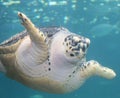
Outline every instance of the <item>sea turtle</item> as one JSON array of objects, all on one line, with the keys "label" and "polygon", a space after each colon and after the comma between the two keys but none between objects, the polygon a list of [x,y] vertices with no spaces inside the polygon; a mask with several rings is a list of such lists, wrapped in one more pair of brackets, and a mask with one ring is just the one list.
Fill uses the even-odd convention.
[{"label": "sea turtle", "polygon": [[28,17],[24,14],[20,12],[18,12],[18,17],[20,18],[22,25],[27,29],[21,33],[14,36],[8,40],[1,43],[0,48],[0,71],[4,73],[10,78],[19,82],[34,89],[43,91],[51,93],[57,93],[59,94],[71,92],[79,88],[84,82],[87,78],[91,76],[96,75],[109,79],[111,79],[115,77],[116,76],[115,72],[111,69],[106,67],[104,67],[96,61],[94,60],[86,61],[85,57],[90,41],[89,39],[71,32],[65,28],[63,27],[54,27],[36,28],[35,26]]}]

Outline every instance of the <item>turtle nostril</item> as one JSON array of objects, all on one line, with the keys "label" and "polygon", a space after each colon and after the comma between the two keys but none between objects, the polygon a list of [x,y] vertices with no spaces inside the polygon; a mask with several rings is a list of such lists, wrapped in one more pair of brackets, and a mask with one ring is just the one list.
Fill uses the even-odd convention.
[{"label": "turtle nostril", "polygon": [[84,45],[82,48],[83,53],[84,51],[85,53],[86,48]]},{"label": "turtle nostril", "polygon": [[87,43],[86,45],[88,49],[89,44]]}]

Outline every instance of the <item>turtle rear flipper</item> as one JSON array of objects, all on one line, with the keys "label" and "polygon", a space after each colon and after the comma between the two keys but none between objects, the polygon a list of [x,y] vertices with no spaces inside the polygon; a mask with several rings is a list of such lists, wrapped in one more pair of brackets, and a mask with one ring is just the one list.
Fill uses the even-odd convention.
[{"label": "turtle rear flipper", "polygon": [[13,65],[14,66],[16,61],[15,58],[15,54],[13,53],[9,53],[5,54],[0,54],[0,72],[7,73],[11,71],[12,73],[11,69],[13,69]]},{"label": "turtle rear flipper", "polygon": [[19,45],[21,42],[21,40],[17,41],[17,42],[13,44],[8,46],[9,45],[0,45],[0,54],[6,54],[11,53],[15,53],[15,52],[19,46]]},{"label": "turtle rear flipper", "polygon": [[[8,58],[9,54],[15,54],[16,50],[18,49],[19,45],[21,43],[21,40],[18,41],[15,43],[11,45],[6,45],[8,43],[2,44],[0,45],[0,72],[6,73],[6,68],[4,64],[6,61],[8,64],[7,65],[9,66],[9,64],[10,62],[7,61],[10,59]],[[8,59],[8,60],[7,59]]]},{"label": "turtle rear flipper", "polygon": [[6,73],[6,70],[4,66],[0,60],[0,72]]}]

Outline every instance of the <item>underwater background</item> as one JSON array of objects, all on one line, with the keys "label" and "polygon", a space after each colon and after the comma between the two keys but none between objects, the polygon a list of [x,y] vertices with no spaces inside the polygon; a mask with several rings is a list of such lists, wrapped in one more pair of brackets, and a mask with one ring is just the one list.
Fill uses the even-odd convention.
[{"label": "underwater background", "polygon": [[92,59],[96,60],[102,64],[103,65],[111,68],[115,71],[117,75],[113,80],[109,80],[98,77],[92,77],[87,80],[81,87],[81,88],[71,93],[67,94],[60,95],[52,94],[47,93],[34,90],[23,85],[13,80],[9,79],[4,75],[0,72],[0,98],[62,98],[116,98],[120,98],[120,0],[19,0],[0,0],[0,42],[1,42],[7,39],[13,35],[22,32],[24,29],[17,17],[17,12],[20,11],[26,14],[33,22],[37,27],[60,26],[66,27],[68,29],[72,32],[88,37],[91,39],[91,44],[88,50],[87,56],[87,60],[91,60]]}]

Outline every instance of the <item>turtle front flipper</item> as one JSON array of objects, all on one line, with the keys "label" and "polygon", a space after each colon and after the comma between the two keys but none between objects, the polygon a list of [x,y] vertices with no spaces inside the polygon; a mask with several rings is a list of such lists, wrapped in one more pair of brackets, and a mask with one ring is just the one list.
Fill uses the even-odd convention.
[{"label": "turtle front flipper", "polygon": [[80,73],[81,71],[81,76],[85,78],[87,78],[91,76],[96,75],[103,77],[107,79],[113,79],[116,75],[116,73],[111,69],[100,65],[97,61],[92,60],[90,61],[89,61],[83,64],[82,68],[81,66],[81,70]]},{"label": "turtle front flipper", "polygon": [[34,44],[33,47],[37,48],[37,52],[39,49],[40,57],[42,58],[40,62],[41,63],[45,61],[47,59],[48,55],[48,47],[45,41],[46,39],[46,38],[42,31],[41,31],[37,28],[35,26],[28,17],[24,14],[20,12],[18,12],[18,16],[22,22],[22,24],[27,30],[31,40],[32,44]]}]

